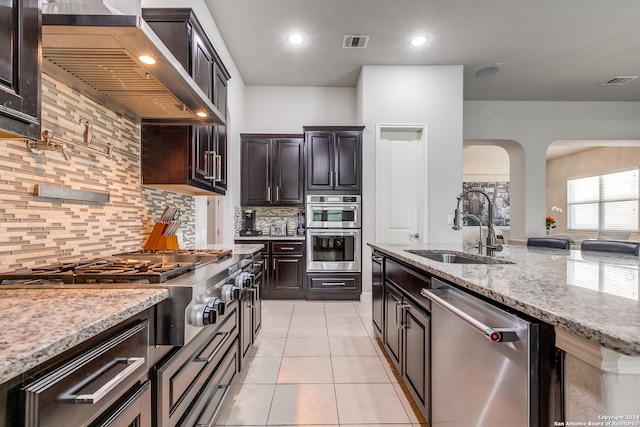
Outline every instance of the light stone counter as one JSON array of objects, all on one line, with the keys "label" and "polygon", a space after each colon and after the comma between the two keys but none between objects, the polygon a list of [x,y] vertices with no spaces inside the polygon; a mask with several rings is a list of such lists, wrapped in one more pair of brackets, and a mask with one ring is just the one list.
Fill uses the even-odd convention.
[{"label": "light stone counter", "polygon": [[[371,243],[371,247],[392,257],[545,322],[554,325],[556,333],[556,346],[565,352],[564,367],[564,399],[565,421],[555,425],[619,425],[640,426],[640,331],[639,274],[640,258],[631,255],[583,253],[578,250],[565,251],[516,245],[506,246],[504,251],[497,253],[496,258],[513,262],[513,264],[474,265],[468,264],[446,264],[408,253],[404,249],[427,249],[445,252],[462,251],[475,256],[477,249],[464,250],[461,245],[428,245],[420,248]],[[606,420],[612,420],[620,424],[606,424]]]},{"label": "light stone counter", "polygon": [[[496,258],[510,261],[515,264],[474,265],[470,264],[450,264],[434,261],[407,252],[403,249],[416,249],[416,247],[369,243],[371,247],[418,268],[456,284],[590,341],[625,355],[640,356],[640,329],[639,276],[640,257],[625,255],[596,255],[575,250],[569,252],[543,248],[531,248],[513,245],[496,254]],[[476,249],[465,249],[460,245],[431,244],[420,248],[436,250],[463,251],[472,255],[477,253]]]},{"label": "light stone counter", "polygon": [[13,378],[141,312],[168,298],[169,294],[165,288],[146,288],[130,289],[65,288],[53,289],[0,289],[0,384]]}]

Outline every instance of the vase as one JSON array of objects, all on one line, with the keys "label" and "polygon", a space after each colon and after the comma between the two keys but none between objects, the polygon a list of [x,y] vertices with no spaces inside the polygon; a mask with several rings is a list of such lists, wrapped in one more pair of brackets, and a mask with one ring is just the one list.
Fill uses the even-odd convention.
[{"label": "vase", "polygon": [[550,229],[546,229],[546,235],[550,235],[551,234],[551,230]]}]

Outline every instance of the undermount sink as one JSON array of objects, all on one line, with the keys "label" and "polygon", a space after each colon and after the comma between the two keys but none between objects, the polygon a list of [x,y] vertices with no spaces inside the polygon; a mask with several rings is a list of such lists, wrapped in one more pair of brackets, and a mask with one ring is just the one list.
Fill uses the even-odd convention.
[{"label": "undermount sink", "polygon": [[490,257],[478,256],[474,256],[464,253],[452,251],[444,252],[446,251],[424,250],[405,250],[407,252],[442,263],[463,264],[513,264],[512,262]]}]

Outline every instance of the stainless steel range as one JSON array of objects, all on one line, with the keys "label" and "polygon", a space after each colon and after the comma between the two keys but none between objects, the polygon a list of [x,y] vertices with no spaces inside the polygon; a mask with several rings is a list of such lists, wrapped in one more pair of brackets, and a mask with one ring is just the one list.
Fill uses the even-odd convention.
[{"label": "stainless steel range", "polygon": [[246,319],[243,295],[252,295],[247,304],[248,309],[259,305],[257,284],[255,280],[253,258],[249,255],[232,255],[230,251],[208,250],[195,251],[133,252],[98,259],[59,263],[0,273],[0,286],[41,288],[74,287],[163,287],[168,289],[170,298],[157,305],[154,336],[149,339],[154,346],[149,351],[150,357],[154,359],[153,380],[153,425],[158,427],[173,426],[211,426],[233,379],[239,370],[244,347],[253,340],[241,340],[240,332],[245,322],[249,331],[255,330],[255,318]]}]

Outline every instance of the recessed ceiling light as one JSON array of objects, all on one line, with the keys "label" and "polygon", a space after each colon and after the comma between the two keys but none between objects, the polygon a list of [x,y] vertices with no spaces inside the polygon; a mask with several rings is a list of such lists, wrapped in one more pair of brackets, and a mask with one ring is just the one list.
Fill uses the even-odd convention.
[{"label": "recessed ceiling light", "polygon": [[146,64],[152,65],[156,63],[156,60],[153,58],[149,56],[143,55],[144,56],[140,56],[139,59],[140,61]]},{"label": "recessed ceiling light", "polygon": [[196,115],[199,117],[203,117],[201,118],[207,117],[207,114],[205,112],[199,111],[201,112],[197,112]]},{"label": "recessed ceiling light", "polygon": [[288,41],[293,44],[298,45],[303,43],[304,42],[304,38],[301,34],[293,33],[295,34],[291,34],[288,38]]},{"label": "recessed ceiling light", "polygon": [[422,36],[417,36],[412,39],[411,41],[411,45],[414,46],[421,46],[425,44],[427,42],[428,38],[426,36],[420,35]]}]

